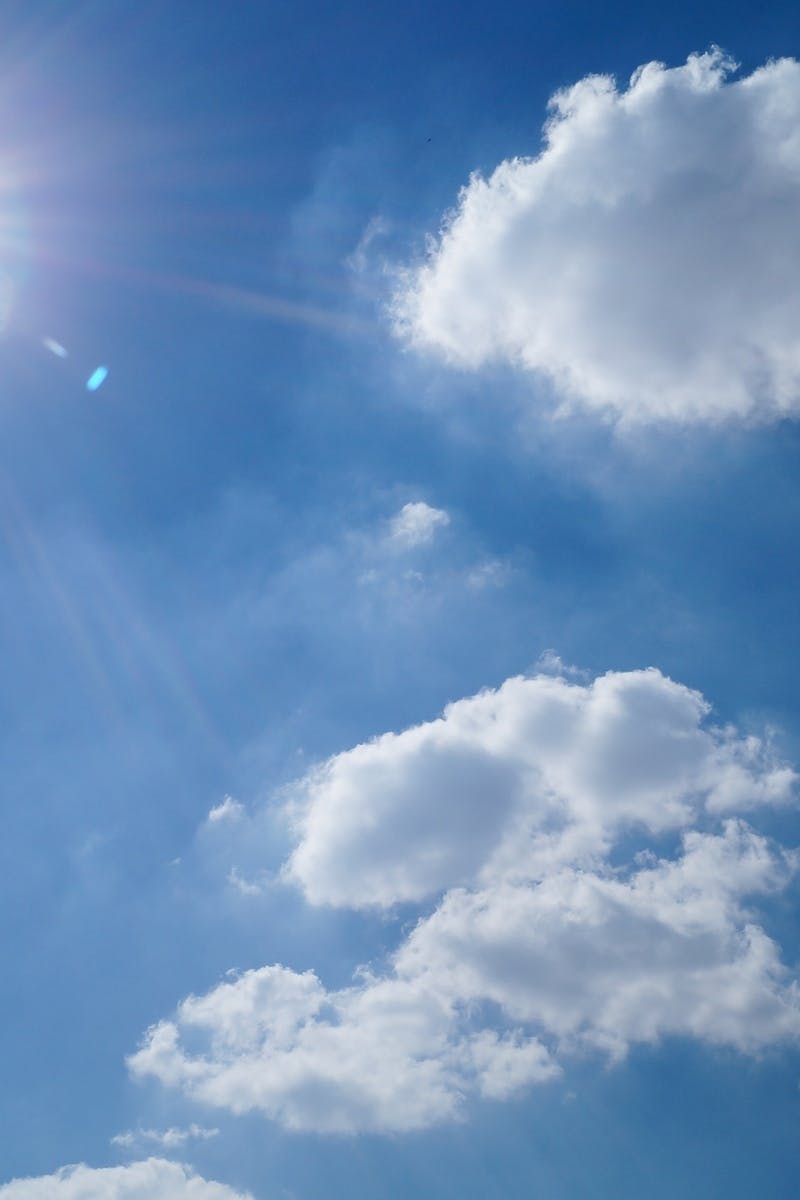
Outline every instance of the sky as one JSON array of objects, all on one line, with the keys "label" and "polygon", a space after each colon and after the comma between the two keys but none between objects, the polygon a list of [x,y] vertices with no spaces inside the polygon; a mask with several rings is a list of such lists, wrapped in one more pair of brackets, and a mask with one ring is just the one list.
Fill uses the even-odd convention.
[{"label": "sky", "polygon": [[797,11],[789,4],[405,4],[8,1],[0,10],[0,683],[3,836],[0,842],[0,1200],[440,1200],[632,1200],[690,1195],[788,1200],[796,1195],[800,1078],[800,714],[797,622],[800,423],[800,232],[800,73]]}]

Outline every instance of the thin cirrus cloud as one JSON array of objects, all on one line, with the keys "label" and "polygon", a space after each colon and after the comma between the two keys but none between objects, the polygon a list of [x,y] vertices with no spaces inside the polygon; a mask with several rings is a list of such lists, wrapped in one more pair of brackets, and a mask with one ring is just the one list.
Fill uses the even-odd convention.
[{"label": "thin cirrus cloud", "polygon": [[632,1045],[685,1035],[748,1053],[800,1036],[800,995],[776,943],[763,930],[754,901],[784,889],[797,867],[795,856],[761,834],[744,819],[764,806],[793,803],[796,777],[764,740],[711,724],[709,706],[699,694],[651,670],[609,674],[585,684],[545,675],[514,680],[451,705],[440,719],[338,754],[299,782],[290,809],[297,844],[284,869],[312,903],[360,909],[416,902],[420,918],[384,965],[356,972],[350,986],[330,991],[315,974],[274,965],[248,971],[180,1004],[175,1017],[152,1026],[128,1064],[137,1077],[153,1076],[199,1101],[240,1113],[257,1110],[290,1128],[335,1132],[399,1132],[460,1119],[470,1098],[501,1099],[560,1076],[576,1054],[594,1052],[619,1060]]},{"label": "thin cirrus cloud", "polygon": [[402,273],[393,308],[397,329],[414,344],[468,370],[492,361],[506,361],[551,380],[563,409],[585,406],[618,423],[770,420],[800,412],[800,296],[796,284],[800,231],[796,216],[800,195],[800,64],[791,58],[770,62],[747,77],[731,80],[736,65],[716,47],[671,70],[654,61],[638,69],[624,91],[608,76],[589,76],[552,97],[541,154],[502,161],[489,178],[473,174],[424,262]]},{"label": "thin cirrus cloud", "polygon": [[184,1165],[157,1158],[151,1158],[124,1166],[105,1168],[91,1168],[83,1164],[66,1167],[51,1175],[18,1179],[0,1186],[0,1200],[253,1200],[248,1194],[239,1193],[224,1185],[206,1180]]}]

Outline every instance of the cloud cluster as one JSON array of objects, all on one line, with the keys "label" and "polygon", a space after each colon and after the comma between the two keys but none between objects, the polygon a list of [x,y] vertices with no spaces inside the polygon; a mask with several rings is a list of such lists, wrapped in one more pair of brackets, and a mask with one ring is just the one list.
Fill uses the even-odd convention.
[{"label": "cloud cluster", "polygon": [[66,1167],[51,1175],[14,1180],[0,1187],[0,1200],[252,1200],[250,1196],[235,1192],[227,1186],[203,1179],[186,1166],[158,1158],[152,1158],[124,1166],[94,1169],[84,1165]]},{"label": "cloud cluster", "polygon": [[730,81],[735,66],[716,48],[672,70],[655,61],[638,69],[623,92],[609,76],[589,76],[553,97],[540,156],[503,161],[488,179],[474,174],[425,262],[404,274],[395,302],[396,325],[413,343],[467,369],[502,359],[550,378],[565,405],[579,403],[620,421],[770,419],[800,411],[800,296],[796,284],[800,229],[796,217],[800,191],[800,64],[790,58],[769,63],[746,78]]},{"label": "cloud cluster", "polygon": [[460,1117],[470,1095],[500,1099],[559,1075],[570,1055],[591,1050],[619,1059],[631,1045],[680,1034],[749,1052],[800,1035],[800,991],[758,918],[752,901],[783,888],[796,868],[795,857],[751,828],[741,814],[792,800],[795,777],[763,740],[709,724],[709,706],[698,693],[652,670],[608,674],[587,684],[549,675],[520,678],[451,705],[438,720],[361,745],[331,759],[299,782],[290,812],[298,843],[284,870],[313,903],[365,908],[408,902],[424,905],[417,923],[382,969],[358,971],[349,987],[329,991],[313,972],[298,973],[278,964],[250,971],[180,1005],[175,1018],[153,1026],[129,1062],[134,1075],[157,1077],[203,1102],[240,1112],[258,1110],[292,1128],[341,1132],[409,1130]]}]

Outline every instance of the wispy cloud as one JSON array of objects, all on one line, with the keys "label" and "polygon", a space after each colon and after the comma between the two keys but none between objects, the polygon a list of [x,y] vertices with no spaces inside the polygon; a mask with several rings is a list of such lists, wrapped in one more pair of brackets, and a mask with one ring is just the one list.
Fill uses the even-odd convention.
[{"label": "wispy cloud", "polygon": [[219,1130],[215,1128],[206,1128],[193,1123],[186,1128],[172,1127],[162,1130],[140,1128],[123,1132],[112,1137],[111,1144],[124,1149],[140,1149],[148,1145],[166,1149],[173,1149],[181,1147],[191,1140],[207,1140],[218,1136]]},{"label": "wispy cloud", "polygon": [[244,896],[257,896],[262,894],[264,890],[264,883],[256,880],[246,878],[235,865],[230,870],[227,877],[229,883]]},{"label": "wispy cloud", "polygon": [[229,821],[236,821],[241,817],[244,811],[243,805],[234,799],[230,795],[226,795],[220,804],[211,808],[208,814],[207,820],[212,824]]}]

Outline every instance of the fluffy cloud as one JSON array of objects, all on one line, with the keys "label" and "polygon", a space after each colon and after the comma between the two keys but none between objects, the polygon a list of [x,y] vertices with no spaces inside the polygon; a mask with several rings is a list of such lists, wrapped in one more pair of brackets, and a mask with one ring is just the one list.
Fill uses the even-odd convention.
[{"label": "fluffy cloud", "polygon": [[750,1051],[800,1033],[800,997],[780,962],[776,947],[741,906],[742,897],[779,888],[787,879],[791,863],[745,826],[731,820],[720,835],[688,834],[679,859],[648,862],[626,878],[614,873],[562,868],[536,885],[502,883],[474,892],[458,889],[447,896],[438,910],[419,925],[397,957],[396,970],[424,985],[430,980],[464,1003],[478,998],[499,1004],[511,1020],[544,1029],[564,1049],[574,1043],[598,1046],[621,1056],[632,1042],[654,1042],[666,1035],[688,1035]]},{"label": "fluffy cloud", "polygon": [[[328,1133],[405,1131],[458,1118],[464,1095],[473,1090],[492,1097],[506,1096],[526,1085],[553,1077],[559,1069],[542,1043],[517,1031],[503,1034],[483,1028],[477,1030],[445,991],[421,983],[415,978],[362,976],[350,988],[328,992],[313,972],[298,973],[277,965],[249,971],[233,982],[223,983],[203,997],[190,997],[180,1005],[176,1020],[154,1025],[129,1063],[134,1076],[152,1075],[207,1104],[225,1107],[236,1113],[259,1110],[291,1129],[312,1129]],[[194,1055],[186,1049],[185,1039],[203,1045],[204,1053]]]},{"label": "fluffy cloud", "polygon": [[620,1059],[630,1046],[680,1034],[750,1052],[800,1035],[800,991],[758,918],[754,901],[786,886],[797,859],[750,827],[738,814],[790,800],[796,778],[764,741],[709,724],[709,706],[699,694],[651,670],[608,674],[584,685],[556,675],[519,678],[450,706],[439,720],[375,740],[334,758],[300,782],[292,811],[298,844],[285,869],[312,902],[358,907],[426,901],[416,924],[381,970],[357,972],[350,986],[329,991],[315,974],[275,965],[253,970],[181,1003],[174,1018],[153,1026],[129,1062],[135,1076],[154,1076],[203,1102],[240,1112],[259,1110],[289,1127],[334,1132],[407,1130],[461,1117],[471,1095],[499,1099],[559,1075],[570,1055],[593,1050]]},{"label": "fluffy cloud", "polygon": [[66,1167],[52,1175],[15,1180],[0,1187],[0,1200],[252,1200],[247,1196],[218,1183],[206,1181],[186,1166],[157,1158],[118,1167],[93,1169],[83,1165]]},{"label": "fluffy cloud", "polygon": [[311,902],[360,907],[421,900],[445,888],[469,884],[512,867],[527,873],[548,868],[554,855],[574,857],[581,845],[590,858],[606,848],[611,839],[626,828],[656,833],[685,826],[701,811],[716,813],[740,811],[789,798],[794,772],[772,759],[768,745],[757,738],[741,738],[734,730],[705,727],[709,707],[698,693],[649,670],[607,674],[584,686],[556,677],[512,678],[498,688],[452,704],[439,719],[397,734],[388,734],[332,758],[298,784],[293,812],[298,844],[285,869]]},{"label": "fluffy cloud", "polygon": [[425,263],[405,274],[394,306],[398,326],[416,345],[432,349],[454,364],[473,369],[490,360],[506,360],[549,377],[565,404],[578,402],[622,421],[769,419],[800,410],[800,295],[796,286],[800,231],[796,218],[800,195],[800,64],[790,59],[771,62],[748,77],[730,82],[733,64],[716,49],[672,70],[654,62],[638,69],[624,92],[607,76],[590,76],[554,96],[540,156],[503,161],[488,179],[473,175]]},{"label": "fluffy cloud", "polygon": [[412,547],[430,544],[438,530],[450,524],[450,517],[446,511],[433,507],[422,501],[405,503],[400,511],[392,520],[390,530],[391,539],[397,544],[403,547]]}]

